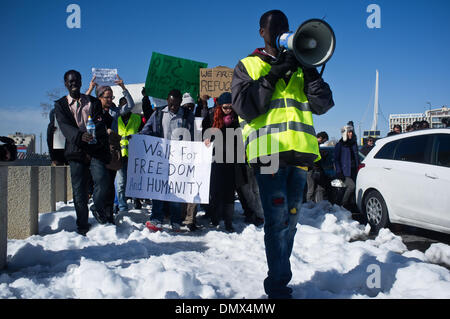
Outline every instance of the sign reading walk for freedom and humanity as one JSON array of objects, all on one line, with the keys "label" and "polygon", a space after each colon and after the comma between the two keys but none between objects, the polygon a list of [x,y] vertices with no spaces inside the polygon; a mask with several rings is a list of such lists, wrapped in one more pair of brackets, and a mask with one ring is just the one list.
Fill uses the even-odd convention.
[{"label": "sign reading walk for freedom and humanity", "polygon": [[202,142],[197,142],[170,140],[144,135],[134,135],[129,144],[129,154],[127,175],[126,196],[136,198],[146,198],[166,201],[209,204],[210,176],[213,146],[208,147]]},{"label": "sign reading walk for freedom and humanity", "polygon": [[199,74],[201,68],[206,68],[208,64],[191,60],[165,55],[153,51],[145,85],[147,95],[156,98],[167,99],[168,93],[173,89],[179,89],[182,94],[186,92],[190,93],[193,98],[196,99],[199,93]]}]

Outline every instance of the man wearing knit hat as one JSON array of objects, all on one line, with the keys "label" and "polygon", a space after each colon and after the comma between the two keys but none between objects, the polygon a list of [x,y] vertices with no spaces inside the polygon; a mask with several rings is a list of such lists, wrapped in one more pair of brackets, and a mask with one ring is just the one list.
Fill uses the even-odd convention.
[{"label": "man wearing knit hat", "polygon": [[193,98],[191,97],[190,93],[184,93],[183,96],[181,104],[181,107],[185,108],[193,112],[195,107],[195,102]]}]

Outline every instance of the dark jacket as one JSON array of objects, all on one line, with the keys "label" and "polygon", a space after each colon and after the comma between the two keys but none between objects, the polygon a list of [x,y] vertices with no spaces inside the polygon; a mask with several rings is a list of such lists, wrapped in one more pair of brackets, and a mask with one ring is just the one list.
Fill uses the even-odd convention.
[{"label": "dark jacket", "polygon": [[205,118],[207,115],[209,110],[207,104],[205,108],[203,105],[197,104],[195,111],[195,117],[200,117]]},{"label": "dark jacket", "polygon": [[154,111],[154,110],[152,107],[152,105],[148,96],[144,96],[142,99],[142,110],[144,114],[143,118],[145,119],[145,123],[149,120]]},{"label": "dark jacket", "polygon": [[[240,61],[235,68],[232,81],[232,102],[234,111],[242,118],[248,122],[269,111],[269,104],[275,91],[275,87],[269,79],[265,76],[255,80],[250,77],[243,63]],[[324,82],[315,69],[304,70],[304,80],[305,78],[304,90],[313,114],[320,115],[326,113],[334,104],[332,93],[328,84]],[[285,165],[282,163],[290,163],[294,162],[300,164],[304,159],[291,158],[291,151],[286,154],[280,154],[280,165]],[[268,63],[273,63],[273,59],[269,56],[263,53],[261,49],[257,49],[251,56],[256,56]]]},{"label": "dark jacket", "polygon": [[[243,150],[243,142],[241,138],[237,136],[234,136],[233,146],[234,158],[234,163],[217,163],[213,162],[212,169],[212,178],[211,179],[212,187],[218,188],[233,189],[233,196],[236,188],[248,183],[247,176],[246,165],[242,159],[238,161],[238,144]],[[213,126],[214,120],[214,115],[216,107],[212,107],[208,112],[202,123],[203,136],[205,131]],[[222,143],[223,161],[226,162],[226,146],[227,144],[225,128],[222,128],[223,144]],[[239,128],[239,123],[236,115],[232,123],[229,127],[234,129]],[[216,152],[213,149],[213,154]],[[214,141],[213,137],[211,141]]]},{"label": "dark jacket", "polygon": [[55,102],[55,114],[60,128],[66,139],[65,150],[65,158],[69,161],[87,162],[91,156],[102,161],[106,164],[110,162],[111,158],[109,147],[108,137],[106,129],[106,125],[103,118],[103,113],[101,103],[99,100],[91,96],[87,96],[91,103],[91,108],[90,113],[96,127],[96,134],[97,144],[90,144],[83,142],[81,138],[84,132],[79,129],[74,117],[69,108],[67,97],[65,96]]},{"label": "dark jacket", "polygon": [[358,148],[355,136],[351,140],[344,142],[342,138],[336,145],[334,154],[336,174],[338,177],[341,173],[346,177],[356,178],[357,169],[359,166],[359,161]]},{"label": "dark jacket", "polygon": [[371,146],[370,146],[366,144],[366,145],[363,146],[360,151],[363,155],[367,156],[368,153],[373,149],[375,145]]}]

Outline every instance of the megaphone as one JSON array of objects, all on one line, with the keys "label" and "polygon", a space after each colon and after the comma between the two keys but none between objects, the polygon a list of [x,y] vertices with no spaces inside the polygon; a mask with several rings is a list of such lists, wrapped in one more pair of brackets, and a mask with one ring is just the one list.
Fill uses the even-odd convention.
[{"label": "megaphone", "polygon": [[276,45],[279,51],[289,50],[293,51],[297,60],[304,66],[308,68],[317,67],[325,64],[332,56],[334,52],[336,43],[335,35],[333,30],[329,24],[323,20],[319,19],[311,19],[306,21],[299,27],[295,33],[291,32],[285,33],[277,37]]}]

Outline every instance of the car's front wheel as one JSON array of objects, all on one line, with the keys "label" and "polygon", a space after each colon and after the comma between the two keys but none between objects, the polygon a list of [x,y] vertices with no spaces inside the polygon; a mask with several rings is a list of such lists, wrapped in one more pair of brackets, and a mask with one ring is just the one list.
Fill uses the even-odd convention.
[{"label": "car's front wheel", "polygon": [[364,197],[363,210],[365,216],[372,229],[376,233],[378,233],[380,229],[388,227],[390,222],[387,207],[385,202],[382,196],[378,191],[374,190],[370,190],[368,194]]}]

